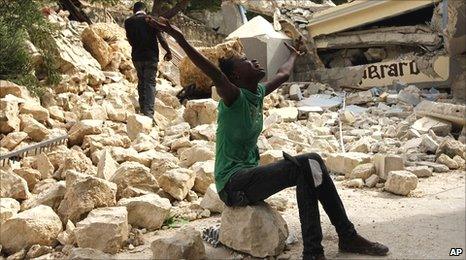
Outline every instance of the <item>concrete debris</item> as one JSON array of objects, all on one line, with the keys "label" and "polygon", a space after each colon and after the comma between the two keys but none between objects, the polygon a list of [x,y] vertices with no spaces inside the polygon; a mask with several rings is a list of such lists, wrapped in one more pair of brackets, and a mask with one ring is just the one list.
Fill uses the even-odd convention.
[{"label": "concrete debris", "polygon": [[466,112],[466,105],[458,105],[446,103],[432,102],[433,101],[424,100],[416,106],[414,110],[417,115],[422,116],[428,116],[451,122],[457,124],[462,125],[466,125],[466,120],[464,116]]},{"label": "concrete debris", "polygon": [[429,117],[423,117],[414,122],[412,126],[412,128],[420,132],[421,133],[426,133],[430,130],[434,131],[435,134],[439,136],[444,136],[448,135],[451,131],[451,124],[450,122],[437,119]]},{"label": "concrete debris", "polygon": [[378,175],[374,174],[372,175],[365,180],[365,185],[370,188],[375,187],[377,183],[378,183],[380,179]]},{"label": "concrete debris", "polygon": [[200,205],[202,208],[210,210],[211,212],[222,213],[226,206],[219,196],[216,189],[215,184],[210,184],[205,193],[204,197],[201,202]]},{"label": "concrete debris", "polygon": [[352,152],[346,153],[339,153],[331,154],[327,157],[326,162],[327,168],[331,171],[339,174],[348,175],[348,176],[352,173],[353,169],[360,164],[369,163],[371,159],[370,155],[364,153]]},{"label": "concrete debris", "polygon": [[404,170],[404,164],[403,160],[400,156],[392,155],[376,154],[373,159],[374,161],[375,168],[378,175],[382,180],[386,180],[389,173],[389,172],[394,171],[399,171]]},{"label": "concrete debris", "polygon": [[384,189],[392,193],[400,195],[407,196],[412,190],[416,189],[418,182],[418,177],[412,173],[408,171],[389,171],[387,179],[385,183]]},{"label": "concrete debris", "polygon": [[136,227],[145,228],[149,230],[159,229],[168,217],[170,211],[171,205],[169,200],[165,198],[162,198],[156,194],[148,194],[138,197],[128,198],[124,198],[117,202],[119,206],[125,206],[128,212],[128,223]]},{"label": "concrete debris", "polygon": [[153,258],[168,259],[202,259],[206,258],[206,252],[205,247],[203,241],[201,237],[201,233],[193,228],[189,227],[190,228],[183,228],[177,231],[171,236],[165,236],[157,238],[153,241],[151,245],[151,249],[153,254]]},{"label": "concrete debris", "polygon": [[458,163],[447,155],[446,154],[442,154],[436,159],[436,163],[444,164],[446,166],[451,170],[458,169],[459,167]]},{"label": "concrete debris", "polygon": [[4,222],[8,219],[12,217],[17,213],[19,212],[20,208],[20,203],[14,199],[10,198],[0,198],[0,223]]},{"label": "concrete debris", "polygon": [[412,173],[418,177],[418,178],[422,178],[429,177],[433,175],[433,169],[427,166],[409,166],[411,167],[406,167],[406,171],[408,171]]}]

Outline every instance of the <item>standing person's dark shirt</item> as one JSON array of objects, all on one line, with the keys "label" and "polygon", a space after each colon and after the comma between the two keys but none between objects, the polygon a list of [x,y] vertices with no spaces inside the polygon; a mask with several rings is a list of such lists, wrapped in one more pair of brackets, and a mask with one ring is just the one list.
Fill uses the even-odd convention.
[{"label": "standing person's dark shirt", "polygon": [[145,20],[146,14],[142,13],[138,13],[125,20],[125,27],[127,35],[128,40],[132,48],[132,57],[133,61],[158,61],[159,51],[158,46],[157,35],[157,30],[149,25]]}]

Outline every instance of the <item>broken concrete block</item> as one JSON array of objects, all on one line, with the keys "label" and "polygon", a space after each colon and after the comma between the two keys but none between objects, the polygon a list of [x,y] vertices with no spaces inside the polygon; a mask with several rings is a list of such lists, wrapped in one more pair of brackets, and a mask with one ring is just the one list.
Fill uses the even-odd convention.
[{"label": "broken concrete block", "polygon": [[374,164],[370,163],[366,163],[364,164],[360,164],[355,167],[352,171],[352,172],[344,176],[349,179],[356,179],[361,178],[359,179],[365,180],[371,176],[372,175],[376,173],[376,170]]},{"label": "broken concrete block", "polygon": [[344,186],[350,188],[362,188],[364,186],[364,182],[361,178],[358,178],[354,179],[348,180],[343,183]]},{"label": "broken concrete block", "polygon": [[289,91],[290,99],[293,100],[299,101],[303,99],[303,96],[301,90],[300,85],[296,84],[292,84]]},{"label": "broken concrete block", "polygon": [[201,207],[210,211],[219,213],[223,212],[223,211],[226,206],[222,200],[220,198],[217,192],[217,190],[215,184],[210,184],[200,204]]},{"label": "broken concrete block", "polygon": [[404,170],[404,164],[403,159],[399,156],[395,155],[377,154],[373,157],[373,162],[375,166],[377,174],[382,180],[386,180],[389,172],[392,171]]},{"label": "broken concrete block", "polygon": [[135,227],[145,228],[151,230],[159,229],[167,218],[169,214],[171,206],[170,202],[167,198],[162,198],[156,194],[148,194],[138,197],[128,198],[124,198],[117,202],[119,206],[125,206],[128,212],[128,223]]},{"label": "broken concrete block", "polygon": [[21,122],[18,116],[19,114],[19,110],[18,103],[13,101],[5,100],[7,99],[3,98],[1,99],[0,100],[0,133],[5,134],[7,134],[11,132],[16,132],[20,130],[20,122]]},{"label": "broken concrete block", "polygon": [[451,131],[451,127],[452,127],[450,122],[444,121],[437,119],[429,117],[423,117],[423,118],[416,120],[412,126],[412,128],[423,134],[428,133],[431,129],[436,135],[440,136],[444,136],[448,135]]},{"label": "broken concrete block", "polygon": [[465,160],[461,157],[458,155],[457,155],[453,157],[453,159],[456,163],[457,161],[458,167],[458,169],[464,170],[465,168]]},{"label": "broken concrete block", "polygon": [[427,166],[409,166],[411,167],[406,167],[406,170],[412,173],[418,177],[418,178],[429,177],[433,175],[433,170]]},{"label": "broken concrete block", "polygon": [[415,86],[413,85],[409,85],[408,87],[401,90],[398,94],[398,100],[410,105],[415,106],[421,102],[420,94],[420,90]]},{"label": "broken concrete block", "polygon": [[153,254],[153,259],[205,259],[206,257],[205,247],[200,232],[191,227],[184,227],[171,235],[167,235],[157,238],[152,242],[151,246],[151,250]]},{"label": "broken concrete block", "polygon": [[298,109],[295,107],[285,107],[281,108],[273,108],[269,110],[269,115],[277,114],[282,118],[284,122],[293,122],[297,120],[298,116]]},{"label": "broken concrete block", "polygon": [[439,145],[433,138],[426,134],[425,134],[421,136],[421,140],[422,139],[419,149],[420,151],[426,153],[435,153],[437,150]]},{"label": "broken concrete block", "polygon": [[329,154],[326,160],[326,165],[329,170],[336,173],[345,175],[347,174],[349,175],[357,165],[365,163],[369,163],[371,159],[370,155],[364,153],[352,152],[346,153],[337,153]]},{"label": "broken concrete block", "polygon": [[150,169],[140,163],[136,162],[124,162],[119,166],[117,170],[111,178],[110,181],[117,185],[118,189],[117,197],[120,198],[122,197],[122,193],[126,188],[130,187],[137,188],[151,192],[155,192],[158,187],[158,183],[154,176],[150,173]]},{"label": "broken concrete block", "polygon": [[29,191],[32,191],[33,190],[35,185],[41,180],[41,173],[37,170],[27,167],[21,167],[23,168],[14,169],[13,172],[22,178],[27,182],[27,184]]},{"label": "broken concrete block", "polygon": [[36,120],[42,123],[45,123],[49,118],[49,111],[45,108],[40,105],[40,104],[32,102],[26,102],[20,105],[20,114],[29,114]]},{"label": "broken concrete block", "polygon": [[14,199],[10,198],[0,198],[0,225],[8,219],[14,216],[20,209],[20,203]]},{"label": "broken concrete block", "polygon": [[217,116],[217,109],[218,103],[211,99],[198,99],[194,100],[190,100],[186,103],[186,107],[183,114],[183,117],[186,122],[188,122],[191,127],[195,127],[199,125],[206,124],[212,124],[216,122]]},{"label": "broken concrete block", "polygon": [[282,216],[275,210],[271,208],[268,204],[262,202],[257,205],[242,207],[226,207],[222,214],[219,238],[221,243],[235,250],[247,253],[255,257],[263,257],[279,255],[285,248],[285,242],[288,236],[288,228],[286,223]]},{"label": "broken concrete block", "polygon": [[28,189],[28,185],[26,181],[22,178],[16,174],[10,171],[0,170],[0,198],[11,198],[15,199],[22,200],[28,199],[31,195]]},{"label": "broken concrete block", "polygon": [[348,110],[344,110],[339,114],[340,120],[344,123],[351,125],[356,121],[355,115],[350,111]]},{"label": "broken concrete block", "polygon": [[462,143],[451,138],[445,138],[440,144],[436,152],[437,157],[441,155],[441,154],[445,154],[452,158],[456,156],[457,155],[463,158],[464,159],[466,159],[465,157],[466,145]]},{"label": "broken concrete block", "polygon": [[365,181],[365,185],[370,188],[375,187],[379,180],[380,179],[378,175],[374,174],[372,175],[368,178]]},{"label": "broken concrete block", "polygon": [[66,191],[66,186],[65,181],[55,182],[51,183],[45,188],[35,195],[28,199],[22,202],[21,209],[24,210],[30,209],[39,205],[43,205],[50,206],[54,211],[58,212],[58,208],[65,195]]},{"label": "broken concrete block", "polygon": [[20,251],[21,249],[29,247],[35,244],[44,245],[52,245],[58,235],[62,230],[62,224],[60,219],[56,213],[49,206],[40,205],[31,209],[21,212],[5,221],[0,227],[0,243],[3,247],[3,249],[6,253],[11,254]]},{"label": "broken concrete block", "polygon": [[422,162],[417,162],[417,165],[422,166],[427,166],[433,169],[433,171],[437,173],[441,173],[448,172],[449,170],[449,168],[445,165],[437,163],[425,161],[420,161]]},{"label": "broken concrete block", "polygon": [[436,163],[439,163],[447,166],[447,167],[452,170],[460,168],[459,167],[458,163],[447,155],[446,154],[442,154],[436,159]]},{"label": "broken concrete block", "polygon": [[434,117],[439,119],[461,125],[466,125],[466,119],[464,116],[466,113],[466,105],[459,105],[447,103],[431,102],[433,101],[424,100],[415,107],[414,111],[417,115]]},{"label": "broken concrete block", "polygon": [[129,115],[127,118],[127,128],[128,136],[131,140],[135,140],[138,136],[140,133],[149,134],[152,128],[153,123],[153,119],[149,117],[137,114],[132,114],[134,115]]},{"label": "broken concrete block", "polygon": [[118,168],[118,164],[113,158],[111,154],[111,150],[107,149],[105,149],[100,157],[97,167],[97,177],[107,180],[110,180]]},{"label": "broken concrete block", "polygon": [[319,114],[323,113],[323,109],[321,107],[313,106],[301,106],[297,108],[298,110],[298,119],[305,119],[309,118],[309,114],[312,113],[319,113]]},{"label": "broken concrete block", "polygon": [[178,200],[182,200],[187,196],[188,192],[194,185],[196,175],[195,175],[193,171],[188,169],[182,168],[170,170],[158,177],[158,181],[161,189],[168,193],[176,199]]},{"label": "broken concrete block", "polygon": [[384,189],[392,193],[405,196],[409,194],[411,190],[413,190],[417,187],[418,179],[414,174],[408,171],[401,170],[403,171],[390,171],[384,186]]},{"label": "broken concrete block", "polygon": [[193,170],[196,176],[195,178],[195,182],[193,188],[193,190],[199,192],[203,194],[207,191],[208,187],[213,183],[214,183],[214,173],[215,161],[213,160],[208,160],[210,161],[202,162],[197,162],[193,165],[191,169]]},{"label": "broken concrete block", "polygon": [[125,207],[105,207],[103,208],[98,208],[91,211],[85,219],[76,224],[75,233],[76,241],[79,247],[96,249],[107,253],[114,254],[118,252],[128,238],[128,213]]},{"label": "broken concrete block", "polygon": [[24,132],[11,132],[0,140],[0,147],[3,147],[11,151],[12,150],[19,144],[28,137],[28,134]]},{"label": "broken concrete block", "polygon": [[369,90],[365,91],[362,91],[349,94],[346,98],[346,104],[349,105],[354,105],[365,104],[369,102],[373,101],[373,96],[371,91]]}]

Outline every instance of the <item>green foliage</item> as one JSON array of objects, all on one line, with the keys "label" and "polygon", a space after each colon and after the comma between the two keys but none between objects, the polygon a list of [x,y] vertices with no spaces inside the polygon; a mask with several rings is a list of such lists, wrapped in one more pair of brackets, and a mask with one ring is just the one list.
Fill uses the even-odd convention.
[{"label": "green foliage", "polygon": [[189,6],[188,5],[188,10],[203,10],[216,11],[220,10],[221,6],[221,0],[191,0]]},{"label": "green foliage", "polygon": [[189,223],[189,220],[185,219],[186,218],[172,216],[170,217],[164,221],[164,226],[168,226],[170,228],[176,228],[181,227],[181,226],[186,224]]},{"label": "green foliage", "polygon": [[26,44],[26,40],[31,41],[38,49],[43,58],[41,70],[45,76],[45,84],[57,84],[60,80],[60,75],[58,71],[56,59],[51,39],[52,35],[56,32],[57,28],[51,25],[41,11],[41,6],[38,2],[30,0],[20,0],[14,1],[4,0],[0,0],[0,74],[0,78],[14,81],[19,84],[23,84],[30,88],[36,94],[40,93],[40,89],[39,82],[35,76]]}]

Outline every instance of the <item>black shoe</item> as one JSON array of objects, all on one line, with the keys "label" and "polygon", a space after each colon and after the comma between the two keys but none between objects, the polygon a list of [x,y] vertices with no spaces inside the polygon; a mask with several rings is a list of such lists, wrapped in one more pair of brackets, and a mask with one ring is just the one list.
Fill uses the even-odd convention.
[{"label": "black shoe", "polygon": [[339,240],[339,250],[342,252],[355,253],[369,255],[379,256],[383,256],[387,255],[389,251],[388,247],[377,242],[373,242],[366,239],[359,235],[356,235],[355,237],[349,240]]}]

